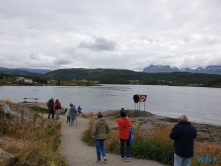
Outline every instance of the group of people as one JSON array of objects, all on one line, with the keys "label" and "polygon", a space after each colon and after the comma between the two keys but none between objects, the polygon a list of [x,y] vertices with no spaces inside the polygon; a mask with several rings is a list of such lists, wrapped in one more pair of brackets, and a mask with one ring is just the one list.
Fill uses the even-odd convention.
[{"label": "group of people", "polygon": [[72,103],[71,102],[67,109],[65,113],[65,114],[67,118],[66,122],[68,126],[69,125],[70,125],[74,124],[72,125],[76,126],[74,123],[75,119],[76,121],[77,113],[77,109],[76,109],[74,104]]},{"label": "group of people", "polygon": [[[97,154],[97,158],[96,162],[101,162],[101,154],[103,158],[103,159],[106,163],[106,160],[107,162],[105,149],[104,145],[107,135],[110,131],[110,129],[108,123],[107,123],[105,118],[103,118],[103,114],[102,112],[98,112],[97,116],[98,118],[95,122],[93,126],[92,132],[92,136],[95,140],[96,150]],[[120,114],[120,118],[118,118],[117,122],[119,127],[118,134],[118,135],[120,139],[120,144],[121,158],[124,159],[125,159],[125,155],[124,148],[125,142],[126,144],[126,161],[129,162],[130,160],[130,143],[129,138],[130,140],[130,135],[129,130],[130,132],[130,127],[132,127],[132,124],[129,118],[128,117],[126,110],[124,112],[124,109],[121,109]]]},{"label": "group of people", "polygon": [[61,118],[59,118],[60,112],[60,110],[62,107],[60,102],[57,98],[54,103],[54,99],[52,98],[48,100],[50,101],[47,102],[47,106],[49,110],[48,118],[49,120],[51,115],[52,119],[54,119],[54,113],[56,117],[56,120]]},{"label": "group of people", "polygon": [[[47,103],[48,111],[49,109],[48,119],[50,119],[50,116],[53,120],[54,118],[54,113],[56,117],[56,120],[59,119],[60,111],[62,108],[60,101],[57,98],[54,102],[54,100],[52,97]],[[78,112],[79,115],[82,115],[82,109],[79,105],[78,110],[76,109],[74,104],[72,103],[70,103],[70,104],[66,110],[65,114],[67,117],[67,125],[75,124],[74,123],[75,120]]]},{"label": "group of people", "polygon": [[[181,114],[178,119],[178,124],[175,125],[172,130],[170,134],[170,138],[175,141],[174,142],[174,150],[175,148],[174,157],[174,166],[190,166],[191,164],[191,158],[193,157],[194,153],[194,139],[195,139],[197,135],[197,131],[195,127],[188,121],[188,116],[185,114]],[[117,119],[118,127],[119,127],[118,132],[118,136],[120,140],[120,148],[121,158],[127,160],[125,161],[130,162],[130,129],[132,126],[132,124],[128,116],[128,111],[124,110],[123,106],[122,108],[119,112],[121,117]],[[95,140],[96,150],[97,154],[97,158],[96,162],[101,162],[101,157],[102,155],[104,161],[106,162],[107,161],[105,149],[104,145],[107,135],[110,131],[110,129],[105,119],[103,116],[102,112],[98,112],[97,116],[98,118],[95,122],[93,126],[92,132],[92,136]],[[125,143],[126,145],[126,155],[124,149]]]}]

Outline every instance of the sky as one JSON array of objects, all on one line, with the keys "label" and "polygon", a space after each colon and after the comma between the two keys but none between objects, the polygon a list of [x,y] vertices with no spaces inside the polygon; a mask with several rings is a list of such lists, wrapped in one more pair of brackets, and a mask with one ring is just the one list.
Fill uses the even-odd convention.
[{"label": "sky", "polygon": [[221,0],[113,0],[109,1],[105,0],[31,0],[0,0],[0,67],[11,68],[19,68],[48,69],[52,70],[72,68],[102,68],[125,69],[140,71],[145,67],[151,65],[169,65],[172,67],[182,68],[187,67],[191,68],[202,67],[204,68],[209,65],[221,65]]}]

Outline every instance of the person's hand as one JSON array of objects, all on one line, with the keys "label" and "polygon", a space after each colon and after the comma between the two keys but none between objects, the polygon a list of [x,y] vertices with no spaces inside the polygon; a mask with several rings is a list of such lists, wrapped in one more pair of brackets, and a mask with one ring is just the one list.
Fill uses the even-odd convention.
[{"label": "person's hand", "polygon": [[95,138],[95,135],[92,135],[92,138]]}]

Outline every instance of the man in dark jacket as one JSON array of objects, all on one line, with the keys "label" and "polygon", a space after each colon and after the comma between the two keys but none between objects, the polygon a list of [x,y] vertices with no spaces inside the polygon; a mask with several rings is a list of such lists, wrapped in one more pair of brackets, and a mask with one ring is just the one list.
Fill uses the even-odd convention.
[{"label": "man in dark jacket", "polygon": [[134,104],[134,109],[137,110],[138,110],[138,108],[139,96],[140,95],[136,94],[133,96]]},{"label": "man in dark jacket", "polygon": [[54,99],[52,98],[48,101],[47,106],[49,110],[48,119],[50,119],[50,115],[52,114],[52,119],[54,119]]},{"label": "man in dark jacket", "polygon": [[173,128],[171,133],[170,134],[170,138],[175,141],[174,144],[175,151],[174,156],[174,166],[190,166],[191,164],[191,158],[193,157],[194,153],[194,139],[196,138],[197,132],[196,128],[194,126],[193,127],[189,121],[188,123],[188,118],[186,114],[182,114],[179,116],[178,123]]}]

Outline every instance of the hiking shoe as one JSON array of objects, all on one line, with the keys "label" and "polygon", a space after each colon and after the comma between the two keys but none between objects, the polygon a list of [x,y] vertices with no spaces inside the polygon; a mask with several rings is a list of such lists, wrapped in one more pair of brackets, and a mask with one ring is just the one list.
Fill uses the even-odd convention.
[{"label": "hiking shoe", "polygon": [[130,158],[128,158],[127,157],[126,162],[130,162]]},{"label": "hiking shoe", "polygon": [[100,160],[96,160],[96,163],[101,163],[101,161]]},{"label": "hiking shoe", "polygon": [[106,157],[103,158],[104,162],[108,162],[107,161]]}]

